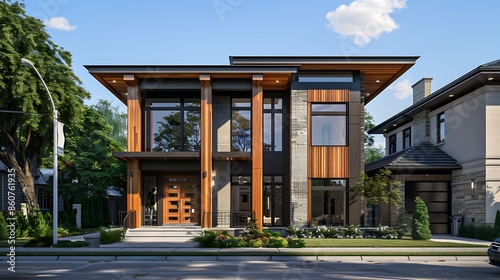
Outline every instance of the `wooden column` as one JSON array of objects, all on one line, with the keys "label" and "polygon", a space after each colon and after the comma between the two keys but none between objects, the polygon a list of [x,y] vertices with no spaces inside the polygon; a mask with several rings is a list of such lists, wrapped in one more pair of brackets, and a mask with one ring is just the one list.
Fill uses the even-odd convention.
[{"label": "wooden column", "polygon": [[[142,114],[140,104],[140,93],[136,77],[132,74],[125,74],[123,77],[124,81],[128,83],[127,92],[127,113],[128,117],[127,126],[127,147],[129,152],[137,152],[141,151],[142,127],[142,123],[141,118]],[[134,223],[135,227],[140,227],[142,223],[142,198],[141,171],[139,167],[139,161],[134,159],[127,162],[127,211],[135,211],[135,214],[131,214],[135,219]]]},{"label": "wooden column", "polygon": [[208,228],[212,227],[212,92],[210,75],[205,75],[200,75],[201,89],[201,220],[202,218],[201,225],[204,228]]},{"label": "wooden column", "polygon": [[253,75],[252,105],[251,113],[252,135],[252,148],[251,152],[252,156],[252,207],[260,229],[262,229],[263,221],[263,175],[263,75]]}]

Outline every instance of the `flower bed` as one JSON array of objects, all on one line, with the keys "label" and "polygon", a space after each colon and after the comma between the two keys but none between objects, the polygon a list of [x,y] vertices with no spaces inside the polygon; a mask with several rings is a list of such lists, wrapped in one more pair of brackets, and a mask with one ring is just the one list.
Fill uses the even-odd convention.
[{"label": "flower bed", "polygon": [[289,237],[296,238],[375,238],[392,239],[401,238],[404,236],[397,231],[387,226],[383,226],[367,228],[360,228],[352,226],[342,227],[338,227],[328,226],[330,227],[324,226],[320,226],[309,228],[288,227],[286,231]]}]

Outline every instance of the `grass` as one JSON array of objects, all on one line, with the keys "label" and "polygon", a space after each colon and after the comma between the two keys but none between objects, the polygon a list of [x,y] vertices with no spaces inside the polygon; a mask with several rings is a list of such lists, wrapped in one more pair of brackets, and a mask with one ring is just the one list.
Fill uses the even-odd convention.
[{"label": "grass", "polygon": [[467,244],[463,243],[445,242],[438,242],[426,240],[398,239],[338,239],[334,238],[334,239],[319,238],[317,239],[304,239],[306,243],[306,247],[364,247],[368,248],[381,247],[446,247],[489,247],[485,245]]}]

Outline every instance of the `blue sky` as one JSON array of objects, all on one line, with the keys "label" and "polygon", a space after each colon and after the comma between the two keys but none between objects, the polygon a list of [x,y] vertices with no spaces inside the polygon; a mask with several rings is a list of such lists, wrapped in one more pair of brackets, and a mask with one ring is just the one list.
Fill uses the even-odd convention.
[{"label": "blue sky", "polygon": [[47,32],[51,35],[54,42],[72,53],[74,70],[93,97],[86,104],[93,104],[99,99],[106,99],[125,110],[121,103],[89,74],[83,65],[110,64],[227,64],[229,55],[324,55],[333,56],[356,55],[403,55],[420,56],[415,65],[366,107],[377,124],[412,104],[411,85],[424,77],[433,78],[432,91],[436,90],[481,64],[500,59],[500,39],[497,20],[500,9],[500,0],[467,1],[451,0],[303,0],[184,0],[180,1],[150,0],[137,1],[127,0],[25,0],[27,13],[45,22]]}]

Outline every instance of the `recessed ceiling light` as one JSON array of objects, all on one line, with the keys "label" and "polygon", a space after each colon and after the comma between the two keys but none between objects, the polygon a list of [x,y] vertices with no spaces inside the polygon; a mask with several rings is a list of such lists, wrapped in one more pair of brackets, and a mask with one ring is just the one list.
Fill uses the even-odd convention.
[{"label": "recessed ceiling light", "polygon": [[398,125],[397,124],[393,124],[394,127]]},{"label": "recessed ceiling light", "polygon": [[452,94],[449,95],[450,98],[455,96]]},{"label": "recessed ceiling light", "polygon": [[376,80],[376,83],[380,83],[380,80]]},{"label": "recessed ceiling light", "polygon": [[387,131],[387,129],[383,129],[383,131]]},{"label": "recessed ceiling light", "polygon": [[116,83],[116,80],[112,80],[113,83]]},{"label": "recessed ceiling light", "polygon": [[276,79],[276,83],[279,83],[281,81],[277,80]]},{"label": "recessed ceiling light", "polygon": [[126,91],[125,95],[127,96],[128,94]]},{"label": "recessed ceiling light", "polygon": [[489,77],[488,80],[489,81],[493,80],[494,78],[493,77]]}]

